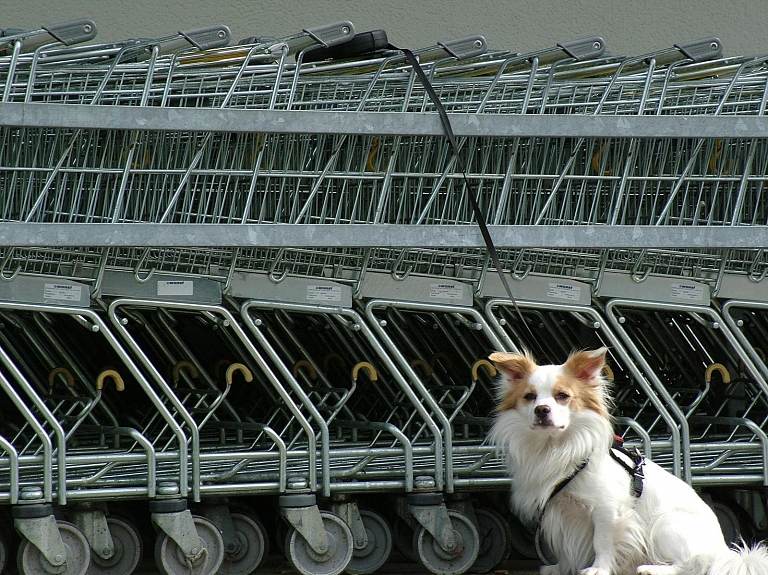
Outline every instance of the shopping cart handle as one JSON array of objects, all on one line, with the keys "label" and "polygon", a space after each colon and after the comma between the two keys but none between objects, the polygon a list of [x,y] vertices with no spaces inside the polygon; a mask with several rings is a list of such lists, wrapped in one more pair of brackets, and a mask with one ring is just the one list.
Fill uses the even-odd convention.
[{"label": "shopping cart handle", "polygon": [[373,365],[368,362],[359,362],[353,367],[352,372],[352,377],[353,381],[357,381],[358,374],[360,370],[365,371],[368,375],[369,380],[373,382],[377,381],[378,378],[377,373]]},{"label": "shopping cart handle", "polygon": [[42,28],[58,41],[68,46],[88,41],[96,37],[97,33],[95,22],[89,19],[81,19],[42,27]]},{"label": "shopping cart handle", "polygon": [[102,390],[104,386],[104,383],[107,378],[112,378],[113,381],[118,392],[119,391],[123,391],[125,387],[124,381],[120,375],[116,370],[112,369],[107,369],[98,374],[97,379],[96,386],[98,390]]},{"label": "shopping cart handle", "polygon": [[674,47],[681,51],[684,55],[695,62],[702,62],[708,60],[721,58],[723,54],[723,46],[721,40],[715,37],[711,37],[673,45]]},{"label": "shopping cart handle", "polygon": [[73,375],[69,369],[65,367],[62,366],[54,368],[49,374],[48,379],[49,388],[52,389],[54,386],[56,376],[60,374],[64,376],[66,383],[68,387],[73,387],[75,382]]},{"label": "shopping cart handle", "polygon": [[438,361],[443,362],[448,370],[453,368],[452,362],[449,356],[442,352],[437,352],[430,357],[430,366],[434,369]]},{"label": "shopping cart handle", "polygon": [[722,364],[718,363],[714,363],[707,368],[705,374],[705,379],[708,384],[711,380],[712,374],[716,371],[721,374],[721,376],[723,383],[730,383],[731,379],[730,373],[728,371]]},{"label": "shopping cart handle", "polygon": [[605,52],[606,46],[603,38],[597,36],[561,43],[557,45],[570,56],[578,61],[585,61],[598,58]]},{"label": "shopping cart handle", "polygon": [[187,360],[179,360],[173,367],[173,380],[174,384],[178,383],[180,379],[180,373],[182,369],[187,369],[191,377],[195,378],[199,377],[199,372],[196,366]]},{"label": "shopping cart handle", "polygon": [[354,25],[348,21],[333,23],[310,29],[304,29],[303,31],[313,38],[317,42],[321,44],[326,48],[335,45],[344,43],[352,39],[355,35]]},{"label": "shopping cart handle", "polygon": [[231,37],[231,33],[229,29],[226,25],[215,25],[186,31],[179,31],[179,35],[185,38],[187,41],[200,50],[204,50],[227,46]]},{"label": "shopping cart handle", "polygon": [[458,39],[438,42],[437,44],[452,56],[460,60],[479,56],[485,53],[488,48],[487,43],[484,37],[480,35],[474,35]]},{"label": "shopping cart handle", "polygon": [[293,365],[292,371],[294,378],[298,376],[299,371],[302,367],[306,368],[309,373],[310,380],[316,380],[318,376],[317,372],[314,366],[307,360],[299,360]]},{"label": "shopping cart handle", "polygon": [[495,377],[497,375],[497,371],[494,365],[486,359],[481,359],[476,361],[473,365],[471,369],[472,377],[473,381],[477,381],[479,378],[479,369],[482,367],[491,377]]},{"label": "shopping cart handle", "polygon": [[336,364],[338,367],[343,368],[345,367],[345,363],[343,357],[336,353],[330,353],[325,355],[323,359],[323,371],[327,373],[331,363]]},{"label": "shopping cart handle", "polygon": [[250,382],[253,381],[253,376],[250,370],[244,365],[240,363],[233,363],[227,368],[226,375],[226,382],[229,387],[232,384],[234,373],[239,371],[243,376],[246,382]]},{"label": "shopping cart handle", "polygon": [[421,359],[416,359],[410,362],[411,367],[416,368],[417,366],[421,368],[425,377],[428,378],[432,376],[432,369],[430,365],[425,360]]}]

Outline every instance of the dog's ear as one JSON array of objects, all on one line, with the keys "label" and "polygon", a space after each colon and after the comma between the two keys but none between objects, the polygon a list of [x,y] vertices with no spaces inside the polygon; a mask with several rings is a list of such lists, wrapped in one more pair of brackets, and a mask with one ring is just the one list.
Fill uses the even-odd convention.
[{"label": "dog's ear", "polygon": [[601,371],[605,363],[605,356],[608,348],[603,347],[596,350],[591,350],[578,352],[571,355],[563,366],[564,370],[570,375],[584,382],[599,381]]},{"label": "dog's ear", "polygon": [[527,379],[537,367],[536,363],[527,355],[515,354],[500,352],[495,352],[488,357],[496,366],[499,370],[503,372],[508,380],[513,383]]}]

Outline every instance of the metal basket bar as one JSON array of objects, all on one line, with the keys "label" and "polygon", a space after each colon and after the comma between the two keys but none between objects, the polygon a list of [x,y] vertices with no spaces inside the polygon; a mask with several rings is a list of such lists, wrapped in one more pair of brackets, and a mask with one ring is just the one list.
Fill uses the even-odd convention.
[{"label": "metal basket bar", "polygon": [[[471,225],[439,225],[291,224],[165,224],[143,223],[134,224],[34,223],[0,222],[0,247],[68,246],[161,247],[211,248],[220,247],[406,247],[436,248],[443,247],[481,248],[485,245],[478,229]],[[757,245],[768,245],[768,226],[727,226],[723,227],[689,226],[661,226],[522,225],[518,226],[488,226],[495,245],[500,248],[566,248],[578,246],[582,249],[599,248],[753,248]]]},{"label": "metal basket bar", "polygon": [[[191,132],[244,132],[294,134],[340,134],[420,136],[443,136],[444,130],[437,114],[413,114],[406,112],[335,112],[304,110],[177,109],[146,107],[122,107],[0,102],[0,126],[121,130],[133,130],[152,125],[152,130],[172,132],[182,127]],[[456,136],[501,137],[678,138],[701,138],[724,139],[763,138],[768,128],[768,122],[763,116],[688,116],[683,122],[679,116],[590,116],[573,114],[521,115],[489,114],[448,114]]]}]

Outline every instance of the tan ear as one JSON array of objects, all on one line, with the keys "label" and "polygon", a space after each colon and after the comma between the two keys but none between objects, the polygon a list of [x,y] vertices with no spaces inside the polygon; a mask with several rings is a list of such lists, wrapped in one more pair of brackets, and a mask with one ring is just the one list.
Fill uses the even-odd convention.
[{"label": "tan ear", "polygon": [[516,354],[500,352],[495,352],[488,357],[495,364],[498,369],[504,373],[511,382],[526,379],[531,375],[538,365],[527,355]]},{"label": "tan ear", "polygon": [[566,372],[577,379],[584,381],[589,381],[599,377],[605,363],[605,356],[607,352],[607,348],[603,347],[596,350],[583,351],[572,354],[565,363],[563,367]]}]

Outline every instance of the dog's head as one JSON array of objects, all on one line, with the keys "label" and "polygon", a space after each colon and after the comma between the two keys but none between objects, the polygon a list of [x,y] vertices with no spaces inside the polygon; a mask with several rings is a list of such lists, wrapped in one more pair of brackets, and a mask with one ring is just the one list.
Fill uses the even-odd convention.
[{"label": "dog's head", "polygon": [[574,419],[586,414],[609,418],[605,385],[601,372],[605,364],[606,347],[596,350],[573,353],[563,365],[537,365],[529,354],[494,353],[489,356],[501,373],[498,412],[514,414],[516,419],[533,430],[551,434],[565,431]]}]

